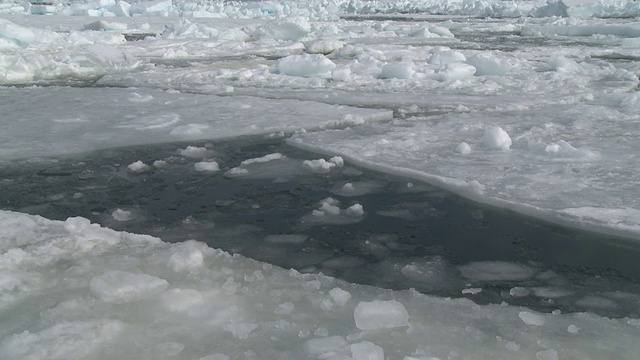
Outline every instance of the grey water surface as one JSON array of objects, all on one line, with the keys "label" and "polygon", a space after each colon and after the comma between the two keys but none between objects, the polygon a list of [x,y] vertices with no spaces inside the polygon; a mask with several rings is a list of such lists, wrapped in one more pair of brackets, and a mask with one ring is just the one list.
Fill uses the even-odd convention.
[{"label": "grey water surface", "polygon": [[[209,246],[303,272],[321,272],[352,282],[394,289],[414,289],[429,294],[452,297],[467,297],[479,303],[506,303],[525,306],[542,311],[590,311],[611,317],[640,316],[640,246],[626,240],[564,228],[503,210],[475,203],[429,185],[404,178],[367,171],[347,164],[320,174],[303,165],[303,161],[321,157],[286,146],[282,140],[253,137],[207,143],[178,143],[109,149],[76,156],[15,161],[0,168],[0,208],[28,213],[61,220],[71,216],[81,216],[116,230],[154,235],[172,243],[193,239],[206,242]],[[342,215],[328,220],[312,214],[328,196],[338,200],[343,209],[355,204],[363,205],[363,216]],[[285,159],[256,164],[249,171],[250,176],[236,177],[227,172],[243,161],[273,153],[284,153]],[[218,162],[221,171],[200,173],[193,165],[204,158]],[[201,157],[186,156],[179,151],[189,146],[207,148]],[[137,161],[150,165],[149,171],[136,173],[126,166]]]}]

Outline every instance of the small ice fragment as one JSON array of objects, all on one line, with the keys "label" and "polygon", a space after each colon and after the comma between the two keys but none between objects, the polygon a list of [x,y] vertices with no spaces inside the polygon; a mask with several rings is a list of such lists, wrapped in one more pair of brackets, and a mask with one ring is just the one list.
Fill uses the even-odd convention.
[{"label": "small ice fragment", "polygon": [[291,302],[286,302],[278,305],[276,309],[274,311],[275,314],[283,315],[290,314],[294,311],[295,307],[293,303]]},{"label": "small ice fragment", "polygon": [[199,172],[216,172],[220,170],[219,165],[216,161],[201,161],[203,162],[198,162],[194,164],[195,170]]},{"label": "small ice fragment", "polygon": [[202,157],[206,156],[209,152],[209,150],[205,147],[188,146],[184,149],[178,149],[178,154],[188,157]]},{"label": "small ice fragment", "polygon": [[513,341],[508,341],[506,345],[507,350],[517,352],[515,351],[519,351],[521,347],[520,346],[520,345]]},{"label": "small ice fragment", "polygon": [[320,354],[335,350],[342,348],[348,344],[346,340],[341,336],[329,336],[331,337],[326,337],[311,339],[305,342],[304,347],[305,351],[310,354]]},{"label": "small ice fragment", "polygon": [[139,160],[133,163],[132,163],[127,166],[129,170],[135,173],[142,173],[150,170],[150,166],[147,165],[143,162]]},{"label": "small ice fragment", "polygon": [[486,129],[483,136],[483,144],[488,148],[494,150],[508,150],[512,144],[512,141],[510,137],[507,132],[500,127],[494,126]]},{"label": "small ice fragment", "polygon": [[460,52],[452,50],[447,50],[432,55],[428,60],[428,64],[435,65],[441,65],[453,63],[461,63],[466,61],[465,55]]},{"label": "small ice fragment", "polygon": [[146,274],[138,274],[117,270],[108,271],[91,279],[90,284],[91,292],[104,301],[111,303],[121,304],[134,302],[149,297],[154,296],[164,291],[169,285],[166,280]]},{"label": "small ice fragment", "polygon": [[249,174],[249,170],[246,169],[241,167],[234,167],[224,173],[224,176],[229,178],[238,177],[244,176]]},{"label": "small ice fragment", "polygon": [[330,215],[339,215],[341,210],[338,206],[338,201],[330,197],[322,200],[318,209],[314,210],[313,214],[317,216]]},{"label": "small ice fragment", "polygon": [[393,63],[387,64],[382,67],[380,75],[380,79],[411,79],[414,74],[413,63],[407,62],[403,62],[399,63]]},{"label": "small ice fragment", "polygon": [[318,159],[314,160],[303,160],[303,166],[304,166],[312,171],[312,172],[322,174],[329,172],[333,167],[337,166],[336,163],[329,161],[329,162],[324,159]]},{"label": "small ice fragment", "polygon": [[152,163],[153,167],[159,168],[163,168],[167,166],[169,164],[166,161],[162,160],[157,160]]},{"label": "small ice fragment", "polygon": [[151,94],[147,94],[141,95],[137,93],[133,92],[129,98],[129,101],[132,102],[138,103],[147,102],[153,100],[154,98]]},{"label": "small ice fragment", "polygon": [[541,351],[536,353],[536,358],[539,360],[557,360],[559,359],[557,351],[550,349],[551,350],[547,350]]},{"label": "small ice fragment", "polygon": [[322,54],[326,55],[331,53],[342,48],[346,44],[342,41],[336,40],[321,40],[306,45],[305,48],[306,52],[312,54]]},{"label": "small ice fragment", "polygon": [[529,290],[525,288],[521,287],[515,287],[511,289],[510,290],[509,294],[514,297],[525,297],[529,295]]},{"label": "small ice fragment", "polygon": [[407,326],[409,317],[407,312],[403,304],[395,300],[383,301],[375,300],[371,302],[361,301],[356,307],[354,311],[354,316],[357,328],[361,330],[371,330],[387,328],[391,328]]},{"label": "small ice fragment", "polygon": [[129,211],[121,209],[116,209],[111,214],[114,219],[118,221],[127,221],[135,219],[135,214],[131,211]]},{"label": "small ice fragment", "polygon": [[342,289],[338,287],[335,287],[329,291],[329,294],[333,301],[339,305],[343,306],[347,304],[347,303],[351,298],[351,293]]},{"label": "small ice fragment", "polygon": [[329,162],[335,164],[335,166],[339,167],[343,167],[344,165],[344,161],[342,157],[340,156],[335,156],[331,158],[330,157]]},{"label": "small ice fragment", "polygon": [[471,153],[471,148],[469,144],[465,142],[462,142],[456,147],[455,152],[457,153],[465,155]]},{"label": "small ice fragment", "polygon": [[473,77],[476,71],[475,67],[465,63],[459,62],[455,62],[451,63],[445,63],[443,68],[437,71],[436,75],[436,79],[440,81],[459,81],[469,79]]},{"label": "small ice fragment", "polygon": [[580,330],[580,328],[573,324],[572,324],[568,326],[567,331],[572,334],[577,334]]},{"label": "small ice fragment", "polygon": [[343,68],[337,68],[332,71],[331,76],[334,81],[341,82],[345,82],[349,80],[351,75],[351,71],[350,69],[346,67],[341,67]]},{"label": "small ice fragment", "polygon": [[483,76],[488,75],[501,76],[508,72],[511,68],[511,66],[507,61],[500,58],[492,54],[478,54],[471,57],[466,62],[476,68],[476,76]]},{"label": "small ice fragment", "polygon": [[364,210],[362,205],[358,203],[355,204],[347,208],[345,211],[347,215],[355,217],[359,217],[364,215]]},{"label": "small ice fragment", "polygon": [[447,28],[442,26],[433,26],[428,28],[429,32],[436,34],[442,37],[453,38],[454,38],[454,34]]},{"label": "small ice fragment", "polygon": [[545,322],[544,318],[541,315],[526,311],[521,311],[520,313],[519,311],[519,316],[523,322],[524,322],[529,325],[542,326]]},{"label": "small ice fragment", "polygon": [[264,163],[285,158],[284,154],[278,153],[272,153],[259,158],[254,158],[245,160],[241,162],[241,165],[248,165],[256,163]]},{"label": "small ice fragment", "polygon": [[279,73],[285,75],[303,77],[314,77],[328,75],[336,66],[336,64],[322,54],[305,54],[301,55],[291,55],[280,59],[276,67]]},{"label": "small ice fragment", "polygon": [[362,342],[353,344],[350,347],[352,355],[353,360],[384,360],[384,353],[383,349],[379,346],[371,342],[367,341]]},{"label": "small ice fragment", "polygon": [[482,290],[481,288],[467,288],[465,289],[461,290],[462,294],[467,294],[474,295],[478,294],[483,291]]},{"label": "small ice fragment", "polygon": [[251,332],[259,326],[257,324],[247,323],[231,323],[223,326],[223,329],[231,333],[235,337],[242,340],[246,339],[250,336]]}]

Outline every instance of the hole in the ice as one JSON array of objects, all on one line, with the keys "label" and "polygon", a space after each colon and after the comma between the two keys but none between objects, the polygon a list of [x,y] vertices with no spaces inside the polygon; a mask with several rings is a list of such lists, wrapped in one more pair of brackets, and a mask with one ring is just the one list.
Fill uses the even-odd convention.
[{"label": "hole in the ice", "polygon": [[[467,297],[479,303],[509,303],[546,311],[590,311],[609,316],[638,316],[640,295],[639,247],[619,240],[551,225],[498,209],[481,206],[425,184],[355,168],[339,160],[297,151],[276,140],[240,139],[227,142],[172,144],[111,149],[50,161],[16,161],[4,167],[0,185],[0,208],[31,213],[62,221],[70,216],[82,216],[114,229],[154,235],[173,242],[196,239],[221,249],[303,272],[322,272],[348,281],[396,289],[414,288],[419,291],[440,296]],[[217,164],[199,169],[196,163]]]}]

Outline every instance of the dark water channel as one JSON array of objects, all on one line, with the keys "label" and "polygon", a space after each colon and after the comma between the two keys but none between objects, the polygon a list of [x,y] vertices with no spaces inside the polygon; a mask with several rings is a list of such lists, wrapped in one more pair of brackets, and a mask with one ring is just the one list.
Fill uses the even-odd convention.
[{"label": "dark water channel", "polygon": [[[346,164],[321,174],[303,165],[303,160],[321,157],[288,147],[281,140],[254,138],[213,143],[180,143],[101,150],[75,157],[11,162],[0,168],[0,208],[40,215],[52,219],[63,220],[70,216],[83,216],[113,229],[154,235],[172,243],[197,238],[213,247],[304,272],[322,272],[348,281],[396,289],[414,288],[422,292],[441,296],[467,297],[479,303],[507,303],[526,306],[542,311],[560,310],[566,312],[589,310],[607,316],[640,316],[640,246],[625,241],[551,225],[503,210],[482,206],[436,188],[407,179],[366,171]],[[338,201],[341,214],[333,216],[312,215],[328,196]],[[196,171],[194,164],[204,159],[216,160],[221,171]],[[274,153],[284,154],[285,158],[241,166],[242,161]],[[135,173],[127,166],[139,160],[151,166],[145,171]],[[349,215],[345,209],[355,204],[361,204],[365,214]],[[238,166],[245,167],[245,173],[227,172]],[[199,147],[198,152],[184,152],[188,145]]]}]

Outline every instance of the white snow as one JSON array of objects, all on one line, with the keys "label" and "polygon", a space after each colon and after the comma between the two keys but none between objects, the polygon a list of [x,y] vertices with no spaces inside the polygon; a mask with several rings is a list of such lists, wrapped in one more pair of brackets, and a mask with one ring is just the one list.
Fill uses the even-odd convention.
[{"label": "white snow", "polygon": [[[327,156],[301,164],[276,153],[230,165],[224,176],[286,179],[305,170],[324,174],[348,163],[426,181],[475,200],[563,224],[640,239],[638,114],[640,110],[638,49],[640,2],[604,0],[450,1],[428,0],[403,1],[299,0],[200,2],[189,0],[119,1],[101,0],[41,4],[13,1],[0,2],[0,166],[51,156],[77,154],[103,148],[189,140],[230,138],[250,135],[292,137],[287,143]],[[586,313],[545,315],[517,306],[489,305],[350,284],[322,275],[305,275],[223,252],[194,241],[172,244],[147,236],[113,231],[74,217],[62,222],[0,210],[0,359],[156,359],[318,358],[389,359],[499,358],[552,360],[572,357],[635,359],[638,353],[639,319],[610,319]],[[535,265],[481,260],[456,267],[460,276],[470,283],[463,292],[476,295],[485,281],[511,282],[504,296],[563,300],[574,293],[566,283],[530,288],[525,282],[539,274]],[[366,213],[356,197],[378,189],[376,184],[352,181],[332,190],[338,196],[351,197],[348,205],[326,198],[299,219],[304,224],[340,225],[361,221]],[[426,282],[442,278],[441,265],[418,259],[399,264],[398,271],[409,280]],[[197,159],[195,170],[219,171],[213,148],[180,148],[177,155]],[[310,243],[307,234],[271,234],[264,241],[277,247]],[[129,222],[142,215],[132,206],[105,210],[106,223]],[[574,305],[587,311],[618,306],[607,296],[580,297]],[[317,263],[349,269],[363,264],[358,257],[336,256]],[[124,166],[133,174],[156,171],[170,162],[158,158],[151,167],[140,160]],[[367,246],[387,255],[394,242],[373,237]]]}]

